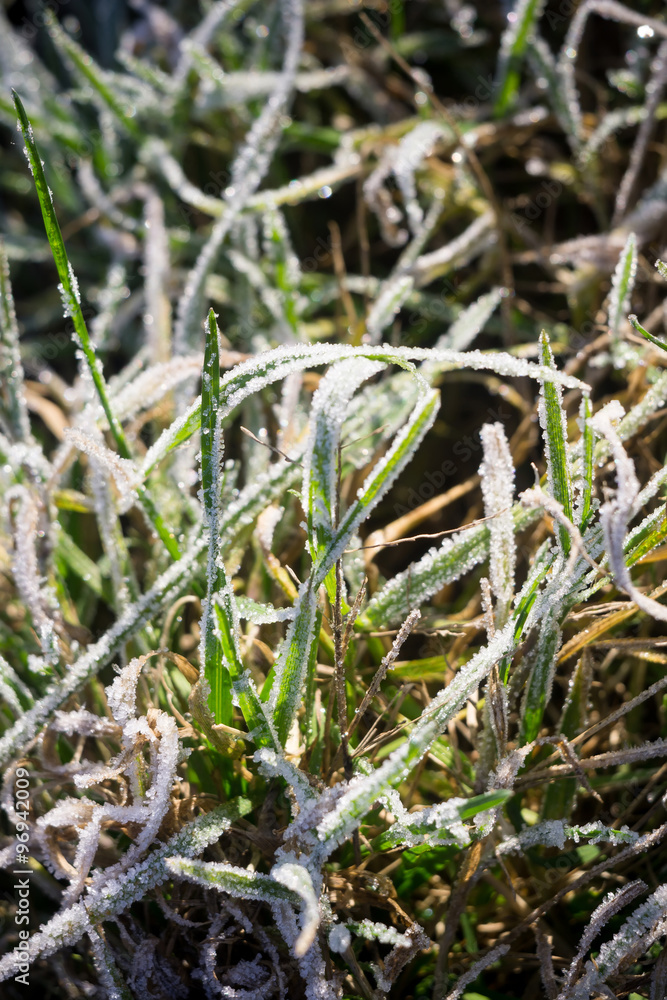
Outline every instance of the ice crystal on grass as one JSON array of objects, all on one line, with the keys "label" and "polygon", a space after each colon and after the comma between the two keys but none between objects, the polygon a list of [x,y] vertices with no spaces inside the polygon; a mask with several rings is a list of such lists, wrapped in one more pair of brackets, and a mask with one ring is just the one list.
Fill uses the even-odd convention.
[{"label": "ice crystal on grass", "polygon": [[12,571],[17,589],[32,618],[34,628],[39,638],[45,666],[56,664],[61,656],[58,634],[58,605],[53,590],[43,578],[37,546],[38,540],[43,531],[40,527],[40,511],[35,497],[27,487],[16,484],[5,494],[13,524],[13,546]]},{"label": "ice crystal on grass", "polygon": [[484,451],[484,459],[479,471],[485,508],[485,516],[490,519],[490,578],[492,590],[496,599],[495,615],[497,627],[502,628],[505,623],[514,592],[514,580],[516,553],[512,507],[514,496],[514,478],[515,472],[507,440],[502,425],[498,423],[483,425],[480,435]]}]

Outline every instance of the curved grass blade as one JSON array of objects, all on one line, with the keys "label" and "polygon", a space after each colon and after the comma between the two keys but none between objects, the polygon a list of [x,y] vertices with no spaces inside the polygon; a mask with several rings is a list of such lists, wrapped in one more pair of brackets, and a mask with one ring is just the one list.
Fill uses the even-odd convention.
[{"label": "curved grass blade", "polygon": [[528,683],[521,713],[519,745],[523,746],[534,741],[538,735],[547,701],[551,694],[554,673],[558,654],[562,641],[562,633],[560,627],[560,619],[562,615],[562,601],[555,601],[552,607],[548,608],[540,627],[534,661]]},{"label": "curved grass blade", "polygon": [[275,902],[288,902],[298,907],[301,898],[293,891],[267,875],[245,869],[225,863],[196,861],[181,857],[175,856],[166,859],[166,866],[170,873],[195,883],[209,889],[216,889],[236,898],[249,899],[270,903]]},{"label": "curved grass blade", "polygon": [[143,136],[142,130],[136,120],[127,113],[127,109],[122,106],[106,80],[103,70],[97,65],[89,54],[85,51],[63,30],[55,19],[51,15],[48,19],[49,34],[57,48],[64,56],[66,62],[70,62],[73,66],[76,74],[83,82],[89,84],[93,91],[98,95],[100,102],[108,108],[123,128],[137,140],[141,140]]},{"label": "curved grass blade", "polygon": [[[88,890],[83,902],[78,902],[57,914],[29,938],[28,957],[31,962],[60,948],[75,945],[89,928],[123,913],[136,902],[143,899],[150,890],[172,879],[166,860],[175,855],[193,858],[218,841],[224,832],[229,830],[233,822],[248,814],[255,805],[248,799],[239,797],[188,823],[165,844],[161,845],[124,875],[123,879],[117,879],[109,886],[102,882],[99,890]],[[26,962],[26,949],[18,948],[0,958],[0,982],[15,974],[19,965]]]},{"label": "curved grass blade", "polygon": [[364,359],[352,359],[335,364],[323,378],[314,396],[310,416],[311,428],[304,464],[303,495],[307,518],[307,524],[312,556],[316,560],[325,547],[331,542],[335,529],[334,525],[338,476],[338,449],[342,427],[348,405],[353,395],[363,382],[383,369],[385,364]]},{"label": "curved grass blade", "polygon": [[[585,649],[575,668],[562,714],[558,732],[570,740],[577,736],[584,728],[587,715],[587,706],[593,675],[591,658]],[[577,782],[577,778],[563,778],[547,786],[542,807],[542,816],[543,820],[556,819],[569,819],[574,805]]]},{"label": "curved grass blade", "polygon": [[[412,372],[416,361],[430,362],[440,371],[454,369],[490,370],[500,375],[529,377],[570,388],[589,391],[587,384],[552,367],[548,368],[502,353],[486,353],[476,350],[465,352],[446,349],[373,347],[368,346],[358,347],[331,344],[298,345],[273,349],[238,365],[220,380],[220,414],[222,422],[248,396],[292,373],[350,358],[365,358],[399,366]],[[142,467],[143,474],[147,475],[156,465],[201,427],[201,398],[198,398],[179,419],[167,428],[146,454]]]},{"label": "curved grass blade", "polygon": [[662,350],[667,352],[667,342],[661,340],[653,335],[640,324],[636,315],[630,314],[627,318],[635,330],[651,343]]},{"label": "curved grass blade", "polygon": [[586,393],[582,399],[580,417],[582,424],[582,471],[580,481],[581,494],[580,499],[580,511],[577,526],[582,533],[587,529],[591,516],[592,494],[594,470],[593,466],[594,446],[594,433],[591,422],[592,412],[590,397]]}]

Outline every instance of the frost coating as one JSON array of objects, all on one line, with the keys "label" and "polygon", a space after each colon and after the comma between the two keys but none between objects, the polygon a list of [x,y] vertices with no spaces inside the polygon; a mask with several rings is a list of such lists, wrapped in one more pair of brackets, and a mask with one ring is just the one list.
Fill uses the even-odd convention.
[{"label": "frost coating", "polygon": [[514,592],[514,580],[516,560],[516,550],[512,505],[514,497],[514,477],[515,473],[508,442],[501,423],[483,425],[480,435],[484,451],[484,458],[479,470],[486,517],[491,519],[489,523],[490,575],[491,588],[496,598],[495,620],[497,628],[502,628],[508,616]]},{"label": "frost coating", "polygon": [[620,403],[616,399],[593,417],[593,425],[608,441],[614,458],[617,481],[616,495],[600,507],[600,520],[602,524],[609,561],[617,583],[645,613],[661,621],[667,621],[667,607],[645,595],[634,586],[625,557],[624,548],[628,523],[633,515],[640,488],[634,465],[625,450],[612,420],[620,420],[625,414]]}]

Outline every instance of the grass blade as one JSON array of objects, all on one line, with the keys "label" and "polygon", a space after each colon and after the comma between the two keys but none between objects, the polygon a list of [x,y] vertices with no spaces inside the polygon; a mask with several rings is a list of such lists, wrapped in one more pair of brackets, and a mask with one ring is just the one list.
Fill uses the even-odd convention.
[{"label": "grass blade", "polygon": [[[230,611],[234,596],[230,593],[220,549],[220,498],[222,482],[222,431],[218,417],[220,374],[218,328],[214,311],[209,311],[202,380],[201,473],[204,517],[208,532],[208,552],[207,595],[202,614],[200,659],[211,691],[209,702],[216,724],[231,725],[233,712],[232,708],[231,681],[225,648],[215,627],[216,617],[213,607],[213,595],[225,595],[219,608]],[[226,629],[228,654],[237,656],[237,642],[232,640],[233,630]],[[231,619],[238,621],[238,614]]]},{"label": "grass blade", "polygon": [[10,279],[9,264],[4,242],[0,238],[0,393],[3,419],[13,440],[26,442],[30,436],[30,428],[23,386],[24,375],[21,360],[19,344],[19,333]]},{"label": "grass blade", "polygon": [[494,115],[499,118],[507,112],[515,100],[520,82],[521,64],[530,39],[535,29],[535,25],[541,14],[546,0],[519,0],[508,18],[508,26],[502,36],[496,83],[497,95],[494,104]]},{"label": "grass blade", "polygon": [[297,613],[287,632],[281,653],[275,665],[275,679],[271,688],[270,703],[275,727],[282,744],[286,739],[301,698],[303,682],[313,641],[317,607],[317,592],[331,569],[337,562],[361,522],[379,501],[408,462],[435,418],[440,394],[431,390],[417,404],[407,426],[398,436],[389,452],[373,470],[362,487],[359,496],[342,517],[335,533],[327,545],[323,547],[315,560],[308,580],[302,585],[297,604]]},{"label": "grass blade", "polygon": [[[504,353],[486,353],[476,350],[465,352],[446,349],[373,347],[356,347],[332,344],[298,345],[273,349],[238,365],[221,379],[220,394],[221,421],[225,421],[229,415],[245,398],[292,373],[350,358],[365,358],[399,366],[409,371],[414,370],[414,361],[431,362],[434,371],[467,369],[492,371],[505,376],[527,376],[545,382],[587,391],[590,387],[578,379],[558,371],[553,365],[548,371],[544,367]],[[201,427],[201,401],[199,397],[188,410],[165,431],[146,454],[142,468],[144,475]]]},{"label": "grass blade", "polygon": [[[539,415],[545,443],[549,491],[561,506],[566,517],[572,521],[572,491],[567,450],[567,425],[562,403],[562,391],[552,382],[545,382],[541,385]],[[549,369],[556,369],[547,332],[543,330],[540,339],[542,364]],[[571,541],[567,531],[563,526],[558,525],[558,535],[562,551],[566,555],[570,552]]]},{"label": "grass blade", "polygon": [[[78,345],[84,354],[96,391],[121,457],[131,460],[132,456],[126,441],[122,427],[112,411],[102,370],[91,341],[81,307],[78,285],[69,261],[51,196],[31,126],[20,98],[14,90],[13,97],[39,201],[48,240],[60,280],[60,289],[66,316],[72,319]],[[144,487],[140,485],[137,492],[152,524],[170,555],[177,560],[180,556],[180,551],[173,534],[167,528]]]}]

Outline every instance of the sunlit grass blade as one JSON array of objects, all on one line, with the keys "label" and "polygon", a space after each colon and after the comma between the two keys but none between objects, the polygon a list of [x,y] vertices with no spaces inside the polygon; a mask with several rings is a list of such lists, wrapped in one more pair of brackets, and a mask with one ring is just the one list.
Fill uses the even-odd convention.
[{"label": "sunlit grass blade", "polygon": [[249,738],[260,747],[268,746],[277,751],[281,751],[281,745],[271,728],[253,682],[243,664],[238,642],[238,619],[235,615],[236,609],[233,603],[233,596],[230,585],[213,597],[215,620],[215,635],[220,644],[222,672],[229,677],[240,707],[249,729]]},{"label": "sunlit grass blade", "polygon": [[[477,335],[484,327],[499,304],[503,296],[503,291],[497,287],[482,295],[474,302],[462,311],[446,333],[439,340],[436,346],[461,351],[466,350]],[[428,362],[422,368],[422,373],[429,369]]]},{"label": "sunlit grass blade", "polygon": [[437,390],[426,390],[418,401],[406,425],[396,438],[388,452],[376,465],[362,486],[355,500],[341,517],[333,538],[320,554],[313,568],[314,586],[319,587],[326,575],[341,555],[359,526],[381,499],[414,455],[419,445],[435,420],[441,396]]},{"label": "sunlit grass blade", "polygon": [[348,405],[353,395],[362,383],[383,369],[383,364],[362,359],[339,362],[323,378],[313,399],[310,417],[311,429],[305,457],[303,491],[312,556],[315,560],[331,541],[335,530],[335,514],[338,477],[338,449],[343,423]]},{"label": "sunlit grass blade", "polygon": [[238,628],[238,615],[234,615],[231,606],[233,602],[220,552],[220,502],[223,452],[222,433],[218,416],[220,372],[218,330],[215,314],[211,309],[208,318],[202,382],[201,453],[201,472],[204,515],[208,533],[207,594],[201,621],[201,657],[205,675],[210,687],[210,706],[216,723],[230,726],[232,719],[231,679],[226,655],[238,656],[237,643],[233,635],[233,628],[226,630],[228,650],[219,637],[215,626],[216,618],[213,606],[214,595],[224,594],[222,608],[231,614]]},{"label": "sunlit grass blade", "polygon": [[121,104],[100,67],[95,63],[90,54],[86,52],[63,30],[55,19],[49,17],[49,33],[58,50],[64,55],[66,62],[70,63],[83,83],[88,84],[103,105],[111,111],[114,117],[133,138],[139,141],[142,137],[142,130],[134,116],[134,109],[125,107]]},{"label": "sunlit grass blade", "polygon": [[298,895],[269,876],[228,864],[223,863],[196,861],[176,856],[166,859],[166,866],[172,874],[208,888],[217,890],[237,898],[248,898],[269,903],[274,902],[289,902],[298,907],[300,901]]},{"label": "sunlit grass blade", "polygon": [[[60,280],[60,288],[65,314],[73,323],[77,342],[84,355],[99,399],[120,455],[127,460],[132,458],[122,427],[112,411],[101,366],[91,342],[81,306],[78,285],[68,258],[49,188],[45,176],[40,155],[36,145],[32,129],[19,95],[12,92],[39,201],[48,240]],[[169,554],[176,559],[180,556],[179,547],[173,535],[167,528],[144,486],[139,485],[137,492],[151,522]]]},{"label": "sunlit grass blade", "polygon": [[314,636],[313,631],[316,619],[317,593],[329,572],[339,559],[359,525],[387,491],[400,472],[410,460],[436,416],[440,394],[431,390],[425,393],[416,406],[406,427],[400,432],[390,450],[371,472],[354,502],[341,518],[333,536],[317,555],[308,579],[301,589],[296,617],[290,625],[281,653],[275,665],[275,675],[270,696],[270,703],[275,726],[281,741],[285,741],[301,698],[304,678]]},{"label": "sunlit grass blade", "polygon": [[[547,465],[547,473],[550,492],[561,506],[566,517],[572,521],[572,491],[567,450],[567,424],[562,402],[562,391],[554,383],[545,381],[541,387],[539,411],[540,421],[544,436]],[[546,331],[542,331],[540,338],[541,358],[544,366],[551,369],[555,368],[553,356]],[[558,525],[558,535],[562,549],[565,555],[569,554],[571,541],[567,531],[562,525]]]},{"label": "sunlit grass blade", "polygon": [[500,807],[512,794],[510,790],[498,789],[467,799],[453,798],[416,813],[408,813],[399,821],[391,825],[385,833],[379,835],[373,842],[373,849],[378,850],[386,850],[401,846],[413,847],[424,843],[432,846],[452,843],[461,848],[468,846],[471,840],[471,832],[461,825],[483,811]]},{"label": "sunlit grass blade", "polygon": [[[259,390],[296,372],[350,358],[365,358],[399,366],[409,371],[414,371],[414,361],[430,362],[435,371],[465,369],[491,371],[504,376],[525,376],[566,387],[586,391],[591,388],[576,378],[560,372],[554,367],[547,371],[544,367],[504,353],[486,353],[476,350],[465,352],[446,349],[373,347],[356,347],[332,344],[300,345],[276,348],[238,365],[221,379],[220,396],[221,419],[225,421],[230,413],[246,398]],[[142,468],[145,475],[177,447],[199,429],[201,422],[201,400],[199,397],[161,436],[146,454]]]},{"label": "sunlit grass blade", "polygon": [[505,114],[516,99],[520,82],[521,66],[529,40],[545,5],[545,0],[518,0],[512,12],[508,16],[508,25],[502,37],[497,71],[496,94],[494,105],[494,114],[499,117]]},{"label": "sunlit grass blade", "polygon": [[634,287],[637,267],[637,241],[634,233],[630,233],[620,257],[612,279],[612,285],[609,304],[609,328],[613,344],[618,341],[621,325],[626,315],[632,292]]},{"label": "sunlit grass blade", "polygon": [[491,589],[496,602],[494,612],[495,628],[503,628],[509,614],[515,587],[516,546],[512,511],[515,471],[508,442],[501,423],[483,425],[480,436],[483,447],[483,462],[480,468],[480,474],[485,516],[489,519],[490,537],[490,559],[489,574]]}]

